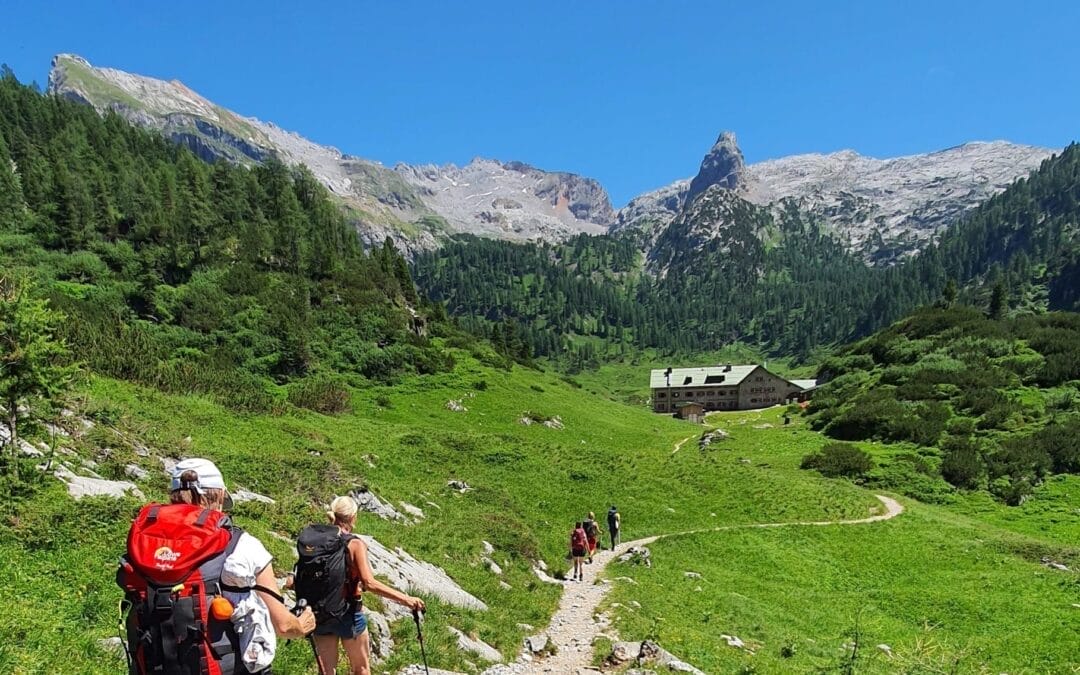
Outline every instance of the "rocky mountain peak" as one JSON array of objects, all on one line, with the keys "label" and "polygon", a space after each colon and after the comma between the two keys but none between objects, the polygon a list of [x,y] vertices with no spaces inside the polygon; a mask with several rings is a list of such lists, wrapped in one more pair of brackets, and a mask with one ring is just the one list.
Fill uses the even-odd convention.
[{"label": "rocky mountain peak", "polygon": [[745,163],[734,133],[725,131],[720,134],[716,142],[702,160],[698,173],[691,181],[686,201],[691,202],[711,186],[716,185],[727,190],[738,190],[744,183]]}]

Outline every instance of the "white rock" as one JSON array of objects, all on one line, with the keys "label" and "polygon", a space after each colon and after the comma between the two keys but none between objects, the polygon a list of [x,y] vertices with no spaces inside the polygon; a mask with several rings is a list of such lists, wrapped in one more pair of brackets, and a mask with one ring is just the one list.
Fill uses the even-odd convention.
[{"label": "white rock", "polygon": [[524,644],[526,651],[534,654],[542,652],[547,647],[549,640],[548,634],[540,634],[527,637],[524,640]]},{"label": "white rock", "polygon": [[877,648],[887,656],[892,657],[892,652],[891,647],[887,644],[877,644]]},{"label": "white rock", "polygon": [[512,590],[512,586],[504,581],[500,580],[499,583],[499,587],[504,590],[508,590],[506,591]]},{"label": "white rock", "polygon": [[133,483],[126,481],[113,481],[76,475],[65,467],[58,467],[55,473],[56,477],[66,484],[69,495],[76,499],[80,499],[87,496],[106,496],[118,498],[129,493],[141,500],[145,500],[145,496]]},{"label": "white rock", "polygon": [[238,489],[233,492],[230,492],[233,498],[234,502],[239,503],[252,501],[261,503],[270,504],[277,503],[273,499],[264,495],[244,489]]},{"label": "white rock", "polygon": [[696,572],[690,571],[685,571],[684,574],[685,577],[695,579],[702,579],[701,574]]},{"label": "white rock", "polygon": [[146,480],[150,476],[149,472],[135,464],[127,464],[124,469],[126,475],[136,480]]},{"label": "white rock", "polygon": [[732,636],[721,634],[720,638],[726,642],[729,646],[738,648],[742,648],[745,646],[742,640],[736,636]]},{"label": "white rock", "polygon": [[486,557],[482,557],[481,560],[488,568],[491,572],[497,575],[502,575],[503,571],[501,567],[494,561]]},{"label": "white rock", "polygon": [[418,519],[426,518],[424,512],[418,507],[403,501],[399,502],[399,504],[404,512]]},{"label": "white rock", "polygon": [[117,636],[100,639],[97,642],[98,647],[105,653],[121,656],[124,656],[124,644],[122,639]]},{"label": "white rock", "polygon": [[498,662],[502,660],[502,656],[500,652],[491,646],[481,640],[471,638],[452,626],[447,626],[449,631],[456,636],[459,648],[473,653],[488,661]]},{"label": "white rock", "polygon": [[538,567],[533,567],[533,571],[535,575],[539,579],[543,582],[547,583],[556,584],[561,584],[562,582],[549,576],[547,573]]},{"label": "white rock", "polygon": [[485,540],[481,542],[482,546],[482,550],[485,555],[491,556],[495,550],[492,544]]},{"label": "white rock", "polygon": [[432,595],[450,604],[468,609],[487,610],[486,604],[463,589],[440,568],[427,562],[417,560],[399,547],[391,551],[372,537],[361,535],[368,548],[368,558],[374,574],[386,578],[391,585],[401,590]]}]

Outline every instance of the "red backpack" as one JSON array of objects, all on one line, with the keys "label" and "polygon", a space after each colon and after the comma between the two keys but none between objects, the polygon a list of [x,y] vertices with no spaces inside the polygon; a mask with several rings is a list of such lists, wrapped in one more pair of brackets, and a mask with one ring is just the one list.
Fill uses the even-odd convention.
[{"label": "red backpack", "polygon": [[157,673],[164,675],[229,675],[247,672],[239,660],[238,637],[230,618],[216,619],[210,612],[210,602],[223,591],[243,592],[251,589],[222,585],[220,578],[225,559],[235,548],[243,530],[232,526],[226,513],[188,504],[163,505],[151,503],[141,509],[129,531],[126,554],[121,560],[115,581],[125,592],[128,661],[130,675]]},{"label": "red backpack", "polygon": [[587,542],[586,535],[583,529],[577,527],[572,534],[571,540],[572,548],[576,550],[584,550],[587,546]]}]

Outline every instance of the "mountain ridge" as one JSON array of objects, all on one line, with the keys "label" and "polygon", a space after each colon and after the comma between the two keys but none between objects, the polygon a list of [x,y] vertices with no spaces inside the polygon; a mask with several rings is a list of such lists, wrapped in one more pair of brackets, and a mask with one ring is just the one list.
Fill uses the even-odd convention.
[{"label": "mountain ridge", "polygon": [[48,89],[51,93],[91,105],[100,111],[113,110],[138,125],[154,128],[209,160],[223,158],[244,163],[261,162],[275,156],[289,164],[305,164],[326,187],[346,205],[364,243],[373,247],[389,236],[399,248],[412,252],[436,247],[450,235],[462,233],[513,241],[563,241],[577,235],[639,231],[647,255],[653,242],[698,197],[714,186],[731,190],[752,203],[778,211],[789,200],[819,220],[852,251],[871,264],[892,264],[923,248],[968,211],[1036,168],[1053,150],[1001,141],[975,141],[933,152],[878,160],[847,149],[832,153],[807,153],[746,164],[733,133],[724,131],[702,161],[698,173],[635,197],[616,211],[602,185],[595,179],[567,172],[541,170],[527,163],[476,157],[465,166],[399,163],[392,168],[313,141],[254,117],[245,117],[212,103],[178,80],[166,81],[93,65],[80,56],[61,54],[54,58]]}]

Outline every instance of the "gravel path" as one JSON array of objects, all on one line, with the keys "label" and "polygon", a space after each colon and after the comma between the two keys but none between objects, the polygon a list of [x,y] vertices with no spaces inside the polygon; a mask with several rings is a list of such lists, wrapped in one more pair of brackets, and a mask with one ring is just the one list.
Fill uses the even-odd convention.
[{"label": "gravel path", "polygon": [[[893,498],[877,495],[884,508],[884,512],[860,519],[833,521],[820,521],[735,525],[644,538],[619,544],[615,552],[604,550],[595,556],[593,564],[584,566],[584,580],[580,582],[566,581],[562,598],[546,632],[558,649],[555,656],[529,664],[517,664],[512,672],[529,674],[550,673],[591,673],[599,671],[591,666],[594,639],[608,630],[607,617],[595,617],[597,608],[611,586],[611,582],[605,576],[598,582],[607,563],[630,548],[650,544],[662,537],[704,532],[751,528],[762,528],[798,526],[851,525],[876,522],[891,519],[904,511],[903,506]],[[613,631],[608,634],[615,637]]]}]

